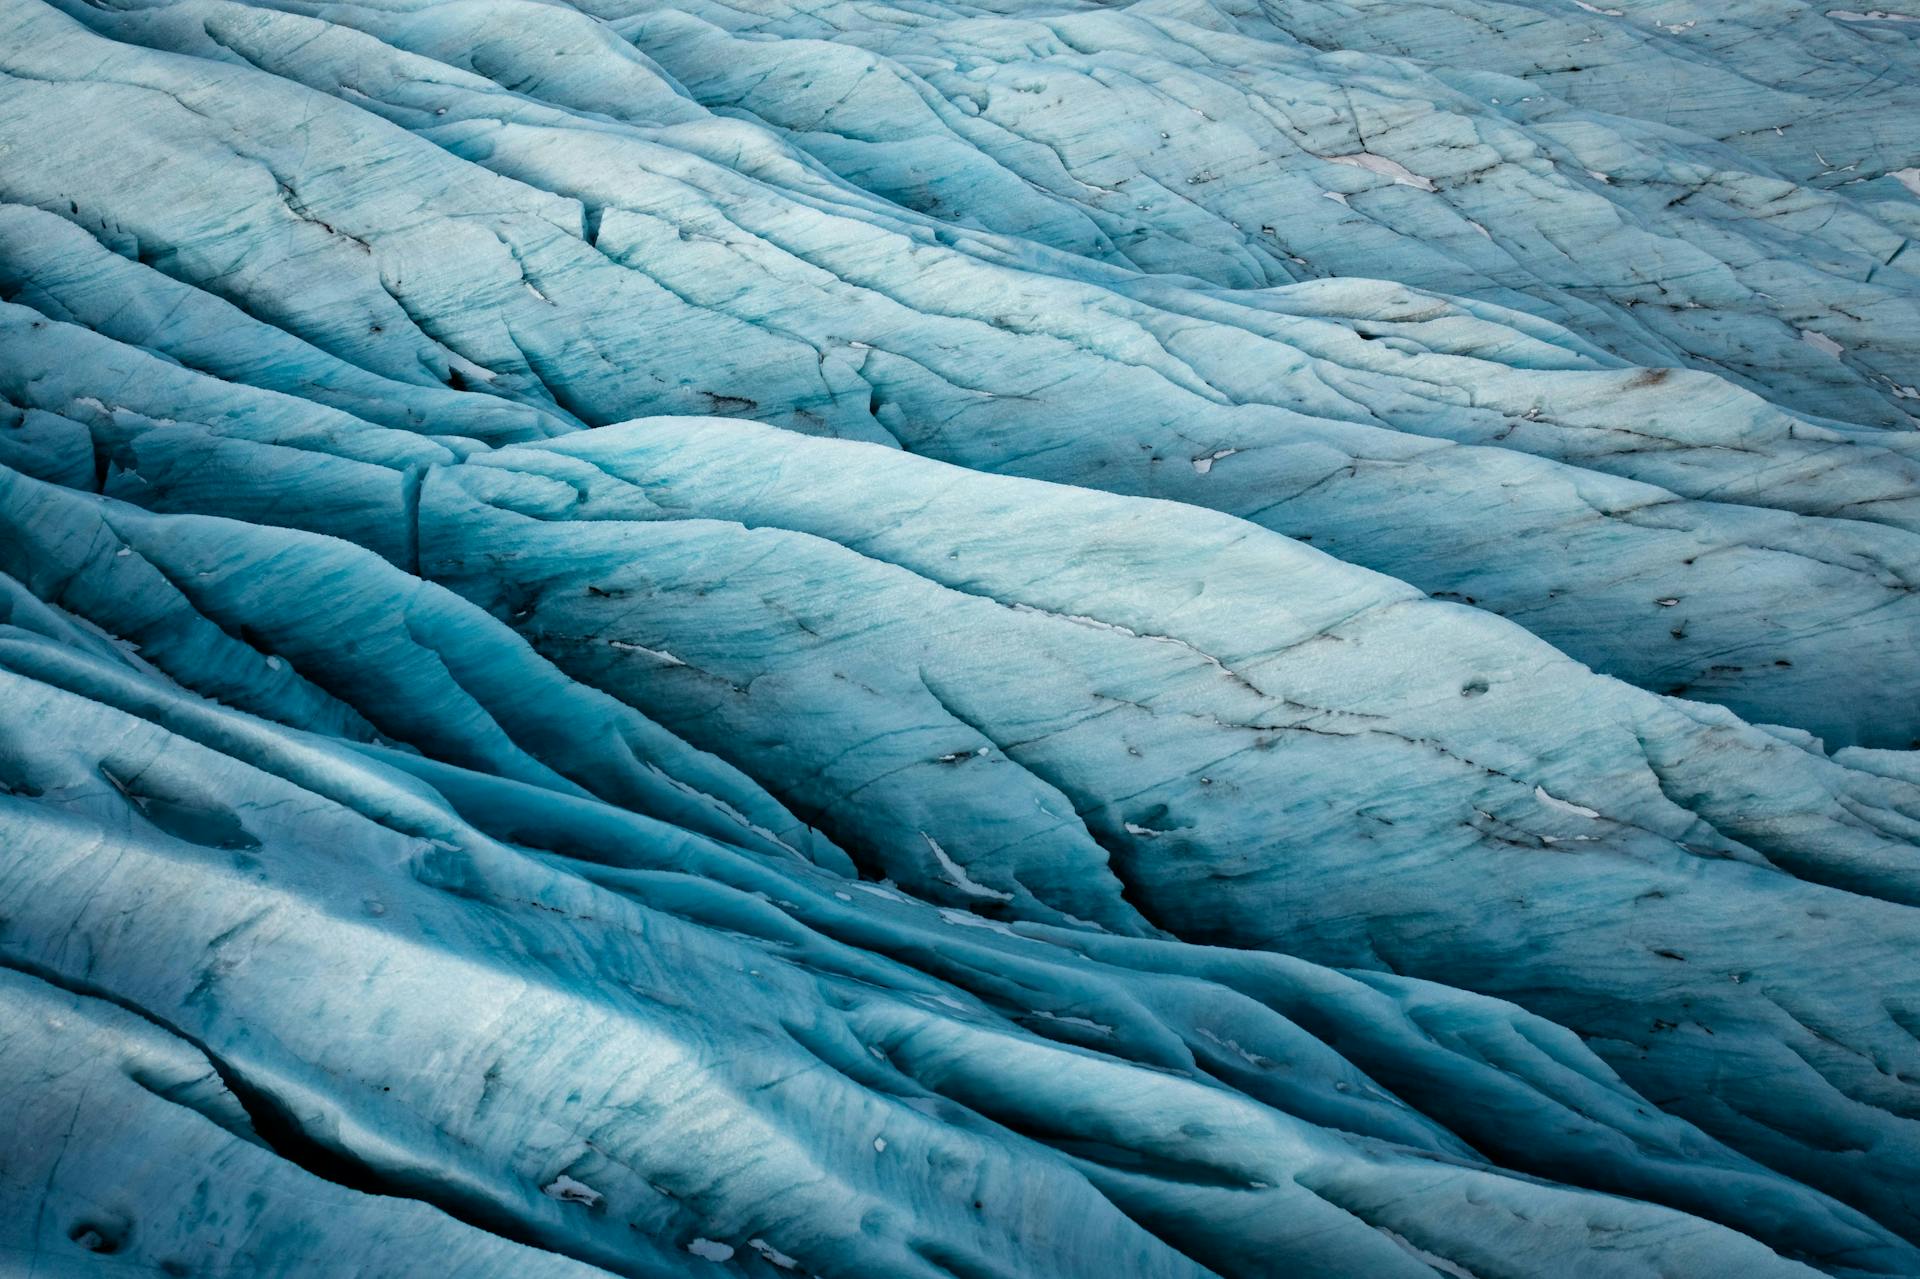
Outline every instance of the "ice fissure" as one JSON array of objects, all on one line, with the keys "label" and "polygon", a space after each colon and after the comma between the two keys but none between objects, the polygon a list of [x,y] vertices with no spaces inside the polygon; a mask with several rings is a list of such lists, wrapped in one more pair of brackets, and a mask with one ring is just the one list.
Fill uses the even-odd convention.
[{"label": "ice fissure", "polygon": [[0,0],[0,1272],[62,1274],[1160,1276],[1905,1275],[1920,1265],[1920,258],[1920,14],[1750,0],[1704,9],[1674,0],[1059,0]]}]

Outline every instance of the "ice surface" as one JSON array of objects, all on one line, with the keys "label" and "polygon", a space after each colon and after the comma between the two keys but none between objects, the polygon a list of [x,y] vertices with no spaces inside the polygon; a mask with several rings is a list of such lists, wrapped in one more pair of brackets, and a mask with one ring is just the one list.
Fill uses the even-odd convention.
[{"label": "ice surface", "polygon": [[1387,1276],[1915,1274],[1920,1263],[1920,390],[1918,14],[1671,0],[1139,0],[1135,3],[409,0],[0,0],[0,1271],[388,1275]]}]

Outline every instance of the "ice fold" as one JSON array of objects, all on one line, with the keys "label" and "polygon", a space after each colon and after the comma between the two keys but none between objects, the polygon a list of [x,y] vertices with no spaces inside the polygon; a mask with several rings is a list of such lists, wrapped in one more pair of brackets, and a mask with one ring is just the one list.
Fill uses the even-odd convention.
[{"label": "ice fold", "polygon": [[0,1257],[50,1273],[1069,1276],[1914,1274],[1920,1173],[1920,482],[1914,30],[1892,17],[1765,0],[1704,12],[1667,0],[1015,3],[0,0],[0,1133]]}]

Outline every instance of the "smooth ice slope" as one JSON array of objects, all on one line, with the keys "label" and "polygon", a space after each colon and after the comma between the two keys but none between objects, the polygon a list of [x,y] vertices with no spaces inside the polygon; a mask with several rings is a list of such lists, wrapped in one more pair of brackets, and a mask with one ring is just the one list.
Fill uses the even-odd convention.
[{"label": "smooth ice slope", "polygon": [[1790,3],[1173,0],[1104,4],[0,0],[0,1207],[0,1268],[57,1274],[1184,1276],[1904,1275],[1920,1264],[1920,287],[1920,20]]}]

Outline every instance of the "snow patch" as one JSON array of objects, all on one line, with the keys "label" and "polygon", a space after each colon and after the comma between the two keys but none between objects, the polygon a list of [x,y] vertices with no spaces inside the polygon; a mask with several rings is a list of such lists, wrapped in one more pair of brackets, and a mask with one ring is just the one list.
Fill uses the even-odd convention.
[{"label": "snow patch", "polygon": [[1012,894],[993,889],[974,880],[967,874],[966,870],[951,858],[940,844],[923,830],[921,834],[949,881],[964,892],[974,896],[1004,901],[1014,900]]},{"label": "snow patch", "polygon": [[762,1239],[755,1238],[747,1240],[747,1246],[759,1254],[772,1265],[781,1269],[793,1270],[799,1268],[796,1259],[780,1251]]},{"label": "snow patch", "polygon": [[1542,787],[1537,785],[1534,790],[1534,796],[1541,804],[1555,811],[1588,818],[1600,818],[1600,811],[1554,797]]},{"label": "snow patch", "polygon": [[1196,1031],[1204,1039],[1234,1054],[1250,1065],[1262,1069],[1272,1068],[1276,1063],[1271,1059],[1246,1049],[1233,1039],[1217,1035],[1203,1027],[1197,1027]]},{"label": "snow patch", "polygon": [[600,1202],[603,1197],[601,1193],[565,1174],[561,1174],[552,1182],[542,1187],[542,1193],[548,1197],[562,1202],[583,1204],[590,1207]]},{"label": "snow patch", "polygon": [[1363,152],[1345,156],[1324,157],[1330,162],[1358,168],[1389,178],[1397,185],[1403,185],[1430,192],[1437,190],[1433,180],[1414,173],[1398,162],[1369,152]]},{"label": "snow patch", "polygon": [[1010,937],[1018,936],[1011,928],[1004,924],[976,916],[968,912],[952,908],[940,908],[939,915],[944,921],[955,926],[979,928],[997,932]]},{"label": "snow patch", "polygon": [[1845,349],[1840,343],[1825,335],[1811,330],[1800,330],[1800,335],[1803,342],[1828,355],[1837,359],[1843,354]]},{"label": "snow patch", "polygon": [[1408,1239],[1391,1230],[1376,1226],[1380,1233],[1413,1256],[1440,1273],[1456,1279],[1479,1279],[1473,1273],[1449,1259],[1420,1248]]},{"label": "snow patch", "polygon": [[1037,1018],[1057,1024],[1073,1026],[1107,1036],[1111,1036],[1115,1033],[1113,1027],[1090,1019],[1076,1016],[1057,1014],[1042,1010],[1035,1010],[1033,1015]]},{"label": "snow patch", "polygon": [[624,652],[636,652],[645,654],[658,660],[669,666],[680,667],[688,664],[668,651],[654,649],[635,643],[611,639],[607,641],[609,647]]}]

